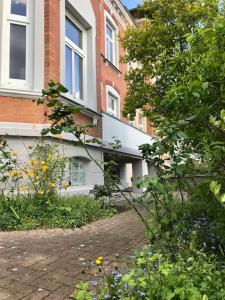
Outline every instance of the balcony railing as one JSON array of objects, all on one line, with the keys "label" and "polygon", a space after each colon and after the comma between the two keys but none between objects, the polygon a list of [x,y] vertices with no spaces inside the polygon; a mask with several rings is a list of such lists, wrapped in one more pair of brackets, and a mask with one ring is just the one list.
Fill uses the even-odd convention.
[{"label": "balcony railing", "polygon": [[140,155],[138,148],[141,144],[151,143],[152,138],[149,135],[142,131],[106,113],[103,113],[103,140],[106,144],[106,146],[113,141],[113,137],[116,137],[121,143],[122,144],[121,151],[130,154]]}]

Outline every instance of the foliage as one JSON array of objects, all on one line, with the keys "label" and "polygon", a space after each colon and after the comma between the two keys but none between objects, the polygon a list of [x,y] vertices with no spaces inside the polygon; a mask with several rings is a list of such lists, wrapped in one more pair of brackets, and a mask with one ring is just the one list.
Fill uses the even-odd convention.
[{"label": "foliage", "polygon": [[[158,133],[162,134],[170,124],[177,124],[181,121],[190,121],[188,126],[184,127],[183,133],[188,137],[189,146],[193,153],[198,153],[201,160],[205,160],[211,143],[217,141],[219,132],[214,130],[210,121],[211,114],[218,116],[224,105],[224,72],[223,67],[225,38],[223,8],[223,3],[219,11],[218,1],[191,1],[187,0],[177,1],[156,0],[158,1],[148,1],[141,12],[147,19],[140,27],[131,29],[127,33],[124,40],[124,46],[127,52],[126,61],[136,61],[139,67],[132,70],[127,77],[129,89],[126,101],[125,114],[134,115],[135,109],[144,107],[146,115],[154,125]],[[219,161],[216,166],[211,163],[211,172],[216,171]]]},{"label": "foliage", "polygon": [[105,185],[95,185],[92,191],[91,192],[95,197],[96,198],[98,199],[104,197],[108,197],[112,195],[112,193],[111,188]]},{"label": "foliage", "polygon": [[105,208],[101,208],[101,202],[85,196],[75,196],[68,198],[62,198],[55,195],[53,199],[49,202],[48,206],[42,206],[42,198],[33,196],[22,196],[12,199],[6,199],[2,197],[0,200],[0,230],[4,231],[21,230],[26,230],[42,228],[72,228],[79,227],[100,218],[110,217],[115,213],[115,209]]},{"label": "foliage", "polygon": [[47,197],[49,201],[52,194],[53,195],[62,188],[66,189],[68,185],[65,178],[65,169],[67,161],[63,153],[62,144],[61,146],[55,143],[50,144],[40,140],[38,145],[30,146],[25,146],[29,160],[28,162],[20,160],[17,153],[10,148],[5,141],[1,142],[0,152],[1,162],[1,176],[0,181],[3,194],[7,197],[18,195],[26,194],[30,195],[31,194],[44,199]]},{"label": "foliage", "polygon": [[76,286],[76,290],[73,294],[74,299],[84,299],[82,300],[96,299],[100,300],[107,299],[112,299],[116,300],[123,299],[146,299],[153,300],[157,299],[164,300],[184,300],[189,299],[191,300],[224,299],[225,295],[224,278],[225,280],[225,269],[223,263],[214,256],[197,250],[191,244],[186,256],[178,254],[171,258],[171,254],[166,253],[162,254],[160,250],[154,251],[151,246],[147,246],[136,256],[133,266],[127,274],[123,275],[118,271],[114,271],[110,274],[106,275],[105,280],[105,284],[98,287],[97,292],[91,291],[89,283],[82,283]]},{"label": "foliage", "polygon": [[[224,283],[225,275],[225,271],[213,255],[207,255],[194,249],[190,251],[188,257],[177,256],[173,261],[170,257],[159,253],[151,253],[151,249],[147,248],[146,250],[142,251],[136,259],[135,264],[128,274],[125,274],[122,278],[118,280],[118,276],[114,278],[113,283],[105,288],[100,295],[98,299],[107,299],[104,295],[108,295],[108,299],[166,299],[164,300],[177,299],[191,299],[195,300],[212,299],[224,299],[225,295]],[[116,285],[116,289],[112,290],[112,285]]]}]

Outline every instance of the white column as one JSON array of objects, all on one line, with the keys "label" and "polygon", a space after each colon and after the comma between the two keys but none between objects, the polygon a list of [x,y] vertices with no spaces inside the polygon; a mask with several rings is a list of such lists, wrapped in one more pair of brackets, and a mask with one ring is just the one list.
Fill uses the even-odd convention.
[{"label": "white column", "polygon": [[126,163],[124,163],[120,165],[120,182],[123,187],[126,188],[128,187],[128,183],[127,172]]},{"label": "white column", "polygon": [[141,160],[137,160],[132,163],[133,171],[133,189],[135,193],[139,193],[143,192],[143,189],[139,189],[138,190],[137,185],[139,178],[140,178],[144,176],[148,175],[148,166],[146,162],[147,161]]}]

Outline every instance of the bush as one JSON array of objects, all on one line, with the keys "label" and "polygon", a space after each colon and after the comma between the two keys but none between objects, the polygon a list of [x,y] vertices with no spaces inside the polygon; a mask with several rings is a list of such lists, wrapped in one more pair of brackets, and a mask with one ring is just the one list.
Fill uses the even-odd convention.
[{"label": "bush", "polygon": [[135,262],[134,268],[127,274],[118,280],[118,275],[112,277],[113,281],[110,287],[106,287],[99,299],[105,299],[105,295],[109,295],[109,299],[154,299],[164,299],[168,300],[173,299],[191,299],[196,300],[205,299],[212,299],[221,300],[225,298],[225,289],[224,285],[225,275],[225,270],[222,265],[218,262],[214,256],[207,256],[206,254],[192,250],[189,254],[191,256],[187,257],[177,256],[173,262],[168,255],[166,256],[159,253],[152,254],[150,250],[148,249],[140,253]]},{"label": "bush", "polygon": [[115,209],[107,208],[102,208],[100,202],[89,197],[83,196],[74,196],[66,199],[55,196],[54,200],[44,203],[42,198],[34,197],[20,197],[13,199],[0,198],[0,230],[4,231],[19,230],[25,230],[41,228],[72,228],[79,227],[97,219],[111,216],[115,213]]},{"label": "bush", "polygon": [[171,259],[170,255],[163,255],[159,252],[152,253],[151,247],[146,247],[137,257],[131,270],[127,274],[123,275],[117,271],[113,271],[111,275],[107,276],[106,285],[98,291],[97,295],[92,292],[87,292],[91,288],[86,284],[77,286],[77,290],[73,295],[76,300],[98,299],[99,300],[108,299],[121,300],[129,299],[136,300],[142,299],[157,300],[208,300],[220,300],[225,299],[225,288],[224,284],[225,276],[225,266],[220,263],[214,255],[208,255],[192,248],[189,252],[189,256],[176,255],[175,259]]}]

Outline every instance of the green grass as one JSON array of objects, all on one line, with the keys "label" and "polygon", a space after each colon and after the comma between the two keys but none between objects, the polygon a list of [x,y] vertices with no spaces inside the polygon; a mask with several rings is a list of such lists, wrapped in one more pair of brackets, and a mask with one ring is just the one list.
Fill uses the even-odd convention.
[{"label": "green grass", "polygon": [[116,213],[115,209],[109,208],[102,208],[101,202],[86,196],[74,196],[69,198],[65,198],[55,197],[49,201],[42,200],[32,197],[23,197],[7,200],[0,198],[0,231],[26,230],[44,228],[73,228],[81,226],[101,218],[111,217]]}]

